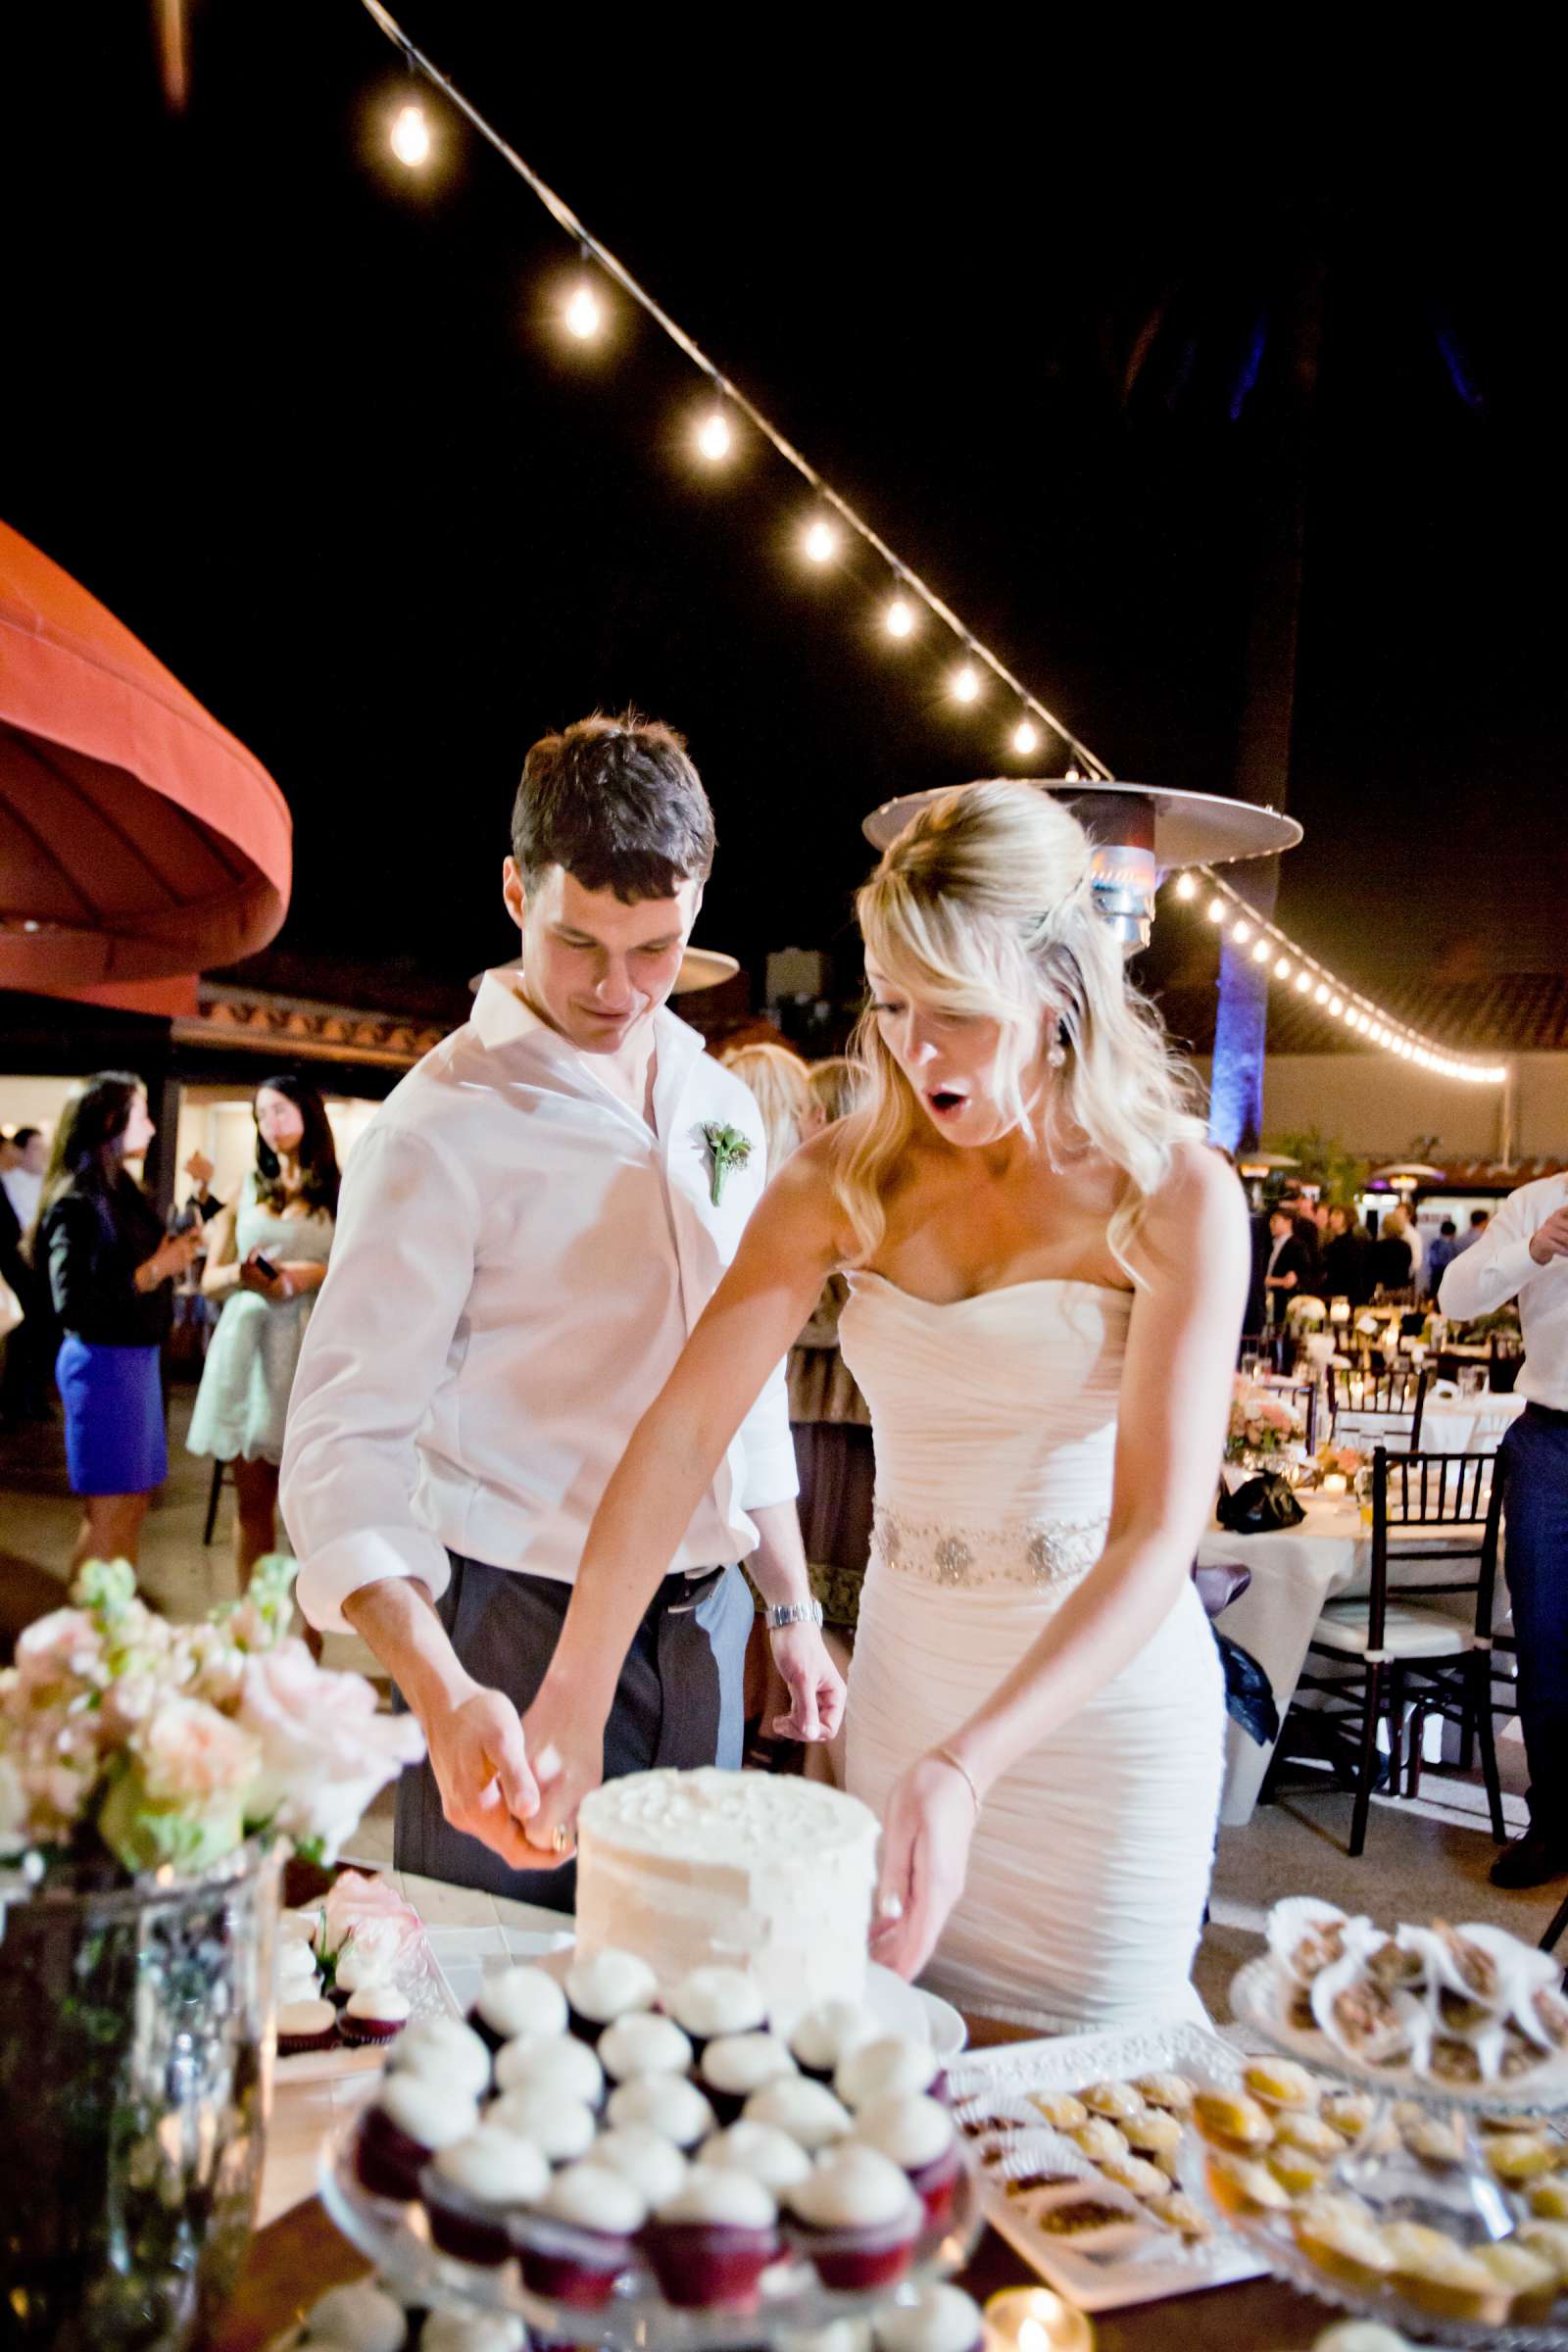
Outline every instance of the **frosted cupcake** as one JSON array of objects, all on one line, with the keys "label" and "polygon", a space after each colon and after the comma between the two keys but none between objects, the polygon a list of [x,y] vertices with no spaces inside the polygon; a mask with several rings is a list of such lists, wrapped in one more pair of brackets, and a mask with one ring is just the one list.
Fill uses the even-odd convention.
[{"label": "frosted cupcake", "polygon": [[612,2082],[650,2074],[684,2075],[692,2063],[692,2045],[685,2033],[670,2019],[660,2015],[633,2013],[606,2027],[597,2040],[597,2060]]},{"label": "frosted cupcake", "polygon": [[564,1978],[570,2031],[593,2045],[604,2030],[624,2017],[651,2009],[657,2000],[658,1986],[654,1971],[637,1955],[609,1946],[588,1958],[576,1960]]},{"label": "frosted cupcake", "polygon": [[631,2180],[615,2170],[584,2161],[556,2175],[533,2208],[514,2218],[512,2235],[524,2281],[531,2291],[582,2309],[598,2308],[609,2298],[616,2278],[632,2259],[632,2241],[646,2220],[646,2202]]},{"label": "frosted cupcake", "polygon": [[768,2032],[756,2032],[713,2038],[705,2047],[699,2072],[700,2084],[710,2101],[721,2128],[738,2121],[749,2097],[771,2082],[797,2075],[796,2063],[785,2043]]},{"label": "frosted cupcake", "polygon": [[901,2168],[869,2147],[851,2143],[832,2151],[787,2195],[791,2242],[811,2262],[824,2285],[840,2291],[863,2291],[893,2282],[907,2269],[921,2225],[922,2209]]},{"label": "frosted cupcake", "polygon": [[831,2086],[838,2065],[854,2050],[879,2037],[878,2024],[861,2004],[846,2000],[829,2000],[806,2011],[796,2022],[790,2034],[788,2046],[802,2073]]},{"label": "frosted cupcake", "polygon": [[478,2313],[431,2312],[425,2319],[419,2337],[420,2352],[525,2352],[528,2340],[523,2321],[510,2314],[496,2312]]},{"label": "frosted cupcake", "polygon": [[693,1971],[677,1983],[664,2001],[664,2008],[690,2037],[699,2059],[708,2040],[763,2029],[767,2021],[764,2001],[757,1984],[744,1971],[720,1966],[704,1966]]},{"label": "frosted cupcake", "polygon": [[578,2102],[596,2110],[605,2097],[604,2073],[594,2049],[567,2036],[543,2040],[527,2034],[503,2044],[495,2055],[495,2081],[501,2092],[523,2090]]},{"label": "frosted cupcake", "polygon": [[769,2082],[748,2099],[743,2110],[744,2120],[768,2125],[785,2132],[810,2153],[816,2153],[848,2135],[853,2121],[847,2109],[824,2085],[796,2077],[784,2077]]},{"label": "frosted cupcake", "polygon": [[777,2197],[782,2197],[811,2171],[811,2158],[798,2140],[774,2126],[742,2119],[706,2141],[698,2152],[698,2164],[741,2170],[753,2174]]},{"label": "frosted cupcake", "polygon": [[689,2168],[687,2157],[668,2138],[645,2126],[632,2125],[604,2132],[593,2143],[593,2162],[622,2173],[632,2180],[652,2211],[676,2193],[686,2179]]},{"label": "frosted cupcake", "polygon": [[644,2235],[647,2251],[666,2301],[679,2308],[718,2308],[746,2313],[757,2307],[760,2276],[779,2254],[776,2202],[771,2192],[754,2176],[731,2168],[694,2167],[683,2186],[662,2204]]},{"label": "frosted cupcake", "polygon": [[356,2044],[387,2043],[404,2031],[410,2016],[410,2002],[394,1984],[375,1983],[352,1992],[344,2005],[338,2021],[340,2034],[345,2041]]},{"label": "frosted cupcake", "polygon": [[617,2086],[611,2095],[607,2110],[608,2121],[613,2128],[641,2127],[654,2130],[680,2149],[693,2149],[713,2128],[712,2108],[695,2085],[680,2076],[641,2075]]},{"label": "frosted cupcake", "polygon": [[[857,2117],[851,2141],[866,2145],[898,2165],[922,2202],[928,2228],[944,2225],[951,2211],[961,2169],[957,2132],[949,2108],[925,2094],[887,2098],[862,2109]],[[1165,2186],[1163,2175],[1155,2175],[1154,2194]]]},{"label": "frosted cupcake", "polygon": [[468,2020],[493,2052],[522,2036],[547,2040],[565,2033],[568,2003],[560,1984],[542,1969],[514,1964],[484,1979]]},{"label": "frosted cupcake", "polygon": [[278,2057],[284,2058],[324,2050],[337,2042],[337,2012],[327,1999],[310,1996],[281,2003],[277,2011],[276,2043]]},{"label": "frosted cupcake", "polygon": [[546,2090],[523,2088],[504,2093],[487,2108],[484,2121],[532,2141],[552,2164],[571,2164],[585,2156],[595,2139],[597,2124],[593,2111],[580,2101]]},{"label": "frosted cupcake", "polygon": [[947,2081],[940,2062],[928,2044],[904,2037],[886,2036],[852,2049],[841,2061],[834,2074],[834,2091],[844,2105],[855,2110],[891,2096],[922,2093],[947,2099]]},{"label": "frosted cupcake", "polygon": [[461,2090],[408,2073],[384,2077],[374,2099],[362,2118],[357,2138],[357,2166],[362,2183],[374,2194],[401,2199],[415,2197],[421,2169],[434,2155],[473,2132],[478,2120],[475,2102]]},{"label": "frosted cupcake", "polygon": [[470,2027],[445,2014],[422,2019],[407,2029],[387,2057],[389,2071],[424,2074],[477,2099],[486,2094],[491,2082],[492,2065],[490,2050]]},{"label": "frosted cupcake", "polygon": [[331,2352],[403,2352],[409,2338],[407,2316],[397,2301],[368,2278],[330,2288],[314,2304],[306,2319],[304,2342],[309,2347],[331,2347]]},{"label": "frosted cupcake", "polygon": [[499,2126],[484,2122],[476,2130],[440,2151],[422,2171],[419,2183],[434,2244],[455,2258],[484,2267],[499,2267],[513,2252],[508,2225],[514,2212],[543,2196],[550,2180],[549,2162],[534,2143]]},{"label": "frosted cupcake", "polygon": [[339,1953],[334,1964],[331,1997],[341,2009],[353,1993],[371,1985],[390,1982],[390,1972],[386,1959],[372,1949],[361,1952],[351,1943]]},{"label": "frosted cupcake", "polygon": [[925,2288],[913,2301],[883,2310],[874,2322],[874,2338],[877,2352],[977,2352],[984,2339],[984,2326],[979,2308],[972,2298],[955,2285],[940,2283]]}]

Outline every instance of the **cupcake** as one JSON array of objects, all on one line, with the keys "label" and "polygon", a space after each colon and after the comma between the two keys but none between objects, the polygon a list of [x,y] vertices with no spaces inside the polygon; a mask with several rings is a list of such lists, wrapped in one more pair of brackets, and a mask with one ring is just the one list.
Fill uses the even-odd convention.
[{"label": "cupcake", "polygon": [[531,2141],[552,2164],[570,2164],[585,2156],[594,2141],[598,2123],[592,2110],[582,2102],[545,2089],[521,2088],[504,2093],[487,2108],[484,2121]]},{"label": "cupcake", "polygon": [[708,2139],[698,2151],[698,2164],[747,2171],[761,2181],[777,2197],[781,2197],[806,2178],[811,2168],[811,2158],[798,2140],[782,2130],[764,2123],[741,2120]]},{"label": "cupcake", "polygon": [[434,2244],[459,2260],[485,2267],[498,2267],[511,2257],[509,2219],[514,2212],[543,2196],[550,2180],[549,2162],[534,2142],[487,2121],[465,2137],[440,2150],[420,2174],[420,2188]]},{"label": "cupcake", "polygon": [[374,2099],[362,2118],[357,2137],[357,2165],[361,2180],[371,2193],[398,2199],[412,2198],[416,2192],[419,2171],[438,2151],[455,2143],[475,2129],[478,2119],[474,2102],[459,2089],[410,2073],[384,2077]]},{"label": "cupcake", "polygon": [[851,2143],[825,2156],[788,2195],[791,2242],[812,2263],[823,2284],[839,2291],[862,2291],[892,2283],[907,2269],[921,2225],[922,2209],[901,2168],[867,2146]]},{"label": "cupcake", "polygon": [[607,2111],[609,2123],[617,2130],[635,2126],[654,2130],[681,2149],[692,2149],[713,2129],[711,2106],[694,2084],[678,2076],[648,2075],[637,2077],[617,2086],[611,2095]]},{"label": "cupcake", "polygon": [[597,2040],[597,2062],[612,2081],[618,2082],[649,2074],[684,2075],[692,2063],[692,2045],[687,2036],[670,2018],[652,2014],[632,2013],[606,2027]]},{"label": "cupcake", "polygon": [[846,2000],[828,2000],[806,2011],[796,2020],[787,2044],[802,2074],[831,2086],[838,2064],[853,2050],[878,2037],[878,2027],[871,2014],[858,2003]]},{"label": "cupcake", "polygon": [[533,2207],[514,2218],[512,2233],[524,2283],[531,2291],[578,2308],[595,2309],[608,2300],[616,2278],[632,2259],[632,2241],[646,2220],[646,2202],[631,2180],[613,2169],[586,2162],[573,2164],[555,2176]]},{"label": "cupcake", "polygon": [[760,2030],[767,2024],[764,2000],[755,1981],[743,1970],[719,1966],[703,1966],[681,1979],[664,2000],[663,2007],[690,2037],[699,2058],[709,2039]]},{"label": "cupcake", "polygon": [[874,2323],[874,2340],[878,2352],[977,2352],[984,2338],[984,2326],[978,2305],[961,2288],[941,2282],[924,2288],[912,2301],[892,2305],[879,2313]]},{"label": "cupcake", "polygon": [[888,2036],[858,2046],[843,2058],[835,2072],[833,2088],[843,2105],[854,2111],[887,2097],[924,2093],[945,2099],[948,2085],[940,2063],[928,2044],[897,2036]]},{"label": "cupcake", "polygon": [[653,2008],[659,1988],[653,1969],[639,1956],[609,1946],[588,1958],[576,1960],[564,1978],[570,2032],[595,2044],[604,2029],[625,2016]]},{"label": "cupcake", "polygon": [[527,2091],[577,2102],[597,2110],[605,2096],[604,2074],[596,2053],[581,2041],[565,2036],[544,2040],[527,2035],[505,2042],[495,2054],[495,2079],[499,2092]]},{"label": "cupcake", "polygon": [[810,2153],[814,2154],[848,2135],[853,2121],[848,2111],[825,2085],[795,2077],[778,2078],[751,2095],[742,2111],[744,2120],[772,2126],[785,2132]]},{"label": "cupcake", "polygon": [[334,2352],[403,2352],[409,2338],[407,2315],[397,2301],[368,2278],[332,2287],[318,2299],[306,2318],[304,2341],[310,2347],[332,2347]]},{"label": "cupcake", "polygon": [[421,2352],[524,2352],[529,2340],[523,2321],[508,2313],[436,2311],[427,2314],[418,2339]]},{"label": "cupcake", "polygon": [[739,2118],[749,2097],[772,2081],[797,2075],[796,2063],[785,2043],[766,2031],[713,2038],[705,2047],[699,2073],[700,2084],[710,2099],[720,2126],[729,2126]]},{"label": "cupcake", "polygon": [[632,2125],[609,2130],[598,2136],[593,2145],[593,2163],[620,2172],[633,2181],[651,2211],[674,2194],[685,2180],[689,2168],[687,2157],[666,2136],[645,2126]]},{"label": "cupcake", "polygon": [[285,2058],[334,2047],[337,2040],[337,2013],[328,1999],[311,1996],[280,2003],[276,2024],[276,2045],[278,2057]]},{"label": "cupcake", "polygon": [[[860,2110],[856,2119],[851,2140],[870,2147],[899,2166],[923,2203],[927,2227],[938,2228],[947,2222],[962,2168],[957,2133],[948,2107],[923,2094],[887,2098]],[[1156,2192],[1165,2185],[1163,2174],[1158,2176]]]},{"label": "cupcake", "polygon": [[488,2047],[470,2027],[445,2014],[422,2019],[406,2030],[388,2055],[388,2071],[424,2074],[477,2099],[485,2095],[491,2083],[492,2062]]},{"label": "cupcake", "polygon": [[300,1910],[285,1910],[280,1913],[278,1923],[278,1938],[280,1949],[296,1942],[314,1951],[317,1947],[321,1922],[321,1913]]},{"label": "cupcake", "polygon": [[410,2002],[395,1985],[379,1982],[351,1993],[339,2017],[339,2030],[344,2040],[356,2044],[390,2042],[405,2030],[410,2014]]},{"label": "cupcake", "polygon": [[644,2244],[666,2302],[679,2308],[715,2308],[747,2313],[757,2307],[760,2276],[780,2253],[775,2196],[753,2174],[725,2167],[694,2167],[682,2187],[661,2205],[646,2232]]},{"label": "cupcake", "polygon": [[506,2043],[526,2037],[548,2040],[564,2034],[567,2020],[567,1999],[559,1983],[543,1969],[514,1964],[484,1979],[468,2020],[493,2052]]},{"label": "cupcake", "polygon": [[361,1952],[351,1943],[339,1952],[334,1963],[331,1997],[340,2009],[356,1991],[370,1985],[389,1982],[390,1974],[386,1958],[372,1949]]},{"label": "cupcake", "polygon": [[320,1986],[320,1978],[314,1952],[309,1944],[297,1940],[280,1944],[277,1957],[277,1983],[279,2003],[285,2004],[298,1999],[318,1996]]}]

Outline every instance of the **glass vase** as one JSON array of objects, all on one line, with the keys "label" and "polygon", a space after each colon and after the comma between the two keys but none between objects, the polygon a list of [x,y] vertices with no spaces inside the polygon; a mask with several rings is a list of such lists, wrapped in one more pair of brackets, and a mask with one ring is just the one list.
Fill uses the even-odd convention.
[{"label": "glass vase", "polygon": [[230,2292],[254,2226],[268,2116],[281,1849],[253,1842],[194,1880],[154,1873],[130,1886],[92,1881],[91,1872],[55,1873],[22,1898],[0,1904],[0,2341],[66,2352],[183,2352],[203,2339]]}]

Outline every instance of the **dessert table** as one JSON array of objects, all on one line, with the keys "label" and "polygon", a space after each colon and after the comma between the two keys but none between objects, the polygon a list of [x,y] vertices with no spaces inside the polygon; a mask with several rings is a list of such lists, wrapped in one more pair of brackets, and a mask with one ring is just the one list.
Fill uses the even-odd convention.
[{"label": "dessert table", "polygon": [[[1335,2314],[1280,2281],[1265,2278],[1096,2315],[1093,2323],[1098,2352],[1165,2352],[1177,2337],[1187,2352],[1305,2352]],[[367,2263],[334,2230],[314,2194],[277,2212],[253,2242],[233,2302],[210,2340],[210,2352],[263,2352],[327,2287],[365,2275]],[[995,2231],[988,2228],[958,2282],[982,2302],[1003,2287],[1040,2283],[1032,2271]],[[967,2020],[972,2046],[981,2047],[1026,2037],[1025,2032],[973,2016]],[[267,2174],[271,2183],[275,2154],[270,2146]],[[450,1902],[463,1892],[446,1886],[441,1890]],[[524,1912],[528,1906],[506,1904],[504,1913]],[[492,1898],[466,1897],[483,1906]],[[414,1881],[416,1891],[431,1883]]]},{"label": "dessert table", "polygon": [[[1267,1675],[1282,1721],[1304,1666],[1313,1627],[1326,1601],[1366,1593],[1370,1572],[1371,1533],[1353,1497],[1316,1494],[1298,1495],[1306,1517],[1293,1530],[1240,1536],[1214,1526],[1199,1545],[1200,1566],[1242,1564],[1251,1570],[1251,1586],[1224,1612],[1220,1629],[1252,1656]],[[1250,1819],[1273,1749],[1256,1743],[1233,1722],[1228,1725],[1227,1770],[1220,1816],[1222,1827],[1242,1826]],[[1390,1587],[1399,1584],[1398,1553],[1402,1541],[1426,1550],[1442,1540],[1441,1531],[1390,1529]],[[1453,1538],[1456,1551],[1469,1544],[1471,1556],[1455,1560],[1451,1581],[1459,1586],[1475,1581],[1474,1532],[1460,1529]],[[1412,1565],[1409,1581],[1425,1586],[1446,1582],[1444,1562],[1426,1556]]]}]

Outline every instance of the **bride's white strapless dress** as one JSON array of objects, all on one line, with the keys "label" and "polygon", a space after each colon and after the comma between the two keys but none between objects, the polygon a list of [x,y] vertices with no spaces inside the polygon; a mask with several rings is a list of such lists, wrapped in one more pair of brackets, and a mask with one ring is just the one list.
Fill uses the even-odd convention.
[{"label": "bride's white strapless dress", "polygon": [[[839,1329],[843,1354],[872,1410],[877,1505],[850,1681],[847,1719],[847,1786],[881,1815],[895,1781],[921,1752],[946,1740],[1004,1679],[1101,1553],[1107,1523],[1130,1295],[1083,1281],[1029,1281],[939,1305],[868,1273],[857,1273]],[[1189,1981],[1210,1876],[1223,1761],[1224,1683],[1211,1630],[1190,1583],[1147,1645],[1076,1716],[1033,1749],[991,1789],[976,1828],[966,1885],[922,1982],[961,2007],[1056,2032],[1202,2014]]]}]

